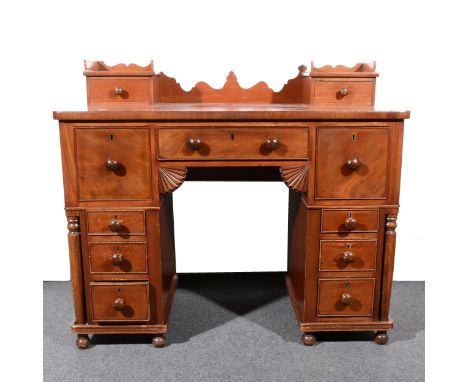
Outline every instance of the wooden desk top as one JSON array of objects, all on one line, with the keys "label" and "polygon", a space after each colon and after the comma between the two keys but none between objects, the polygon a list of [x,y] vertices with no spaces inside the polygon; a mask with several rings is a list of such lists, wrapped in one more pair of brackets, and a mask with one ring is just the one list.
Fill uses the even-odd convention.
[{"label": "wooden desk top", "polygon": [[401,120],[410,118],[410,111],[377,111],[372,108],[354,107],[320,107],[301,104],[247,104],[167,103],[159,103],[150,105],[139,104],[135,105],[113,105],[115,104],[93,106],[87,111],[55,111],[53,115],[54,119],[72,121],[129,120],[135,121],[154,120],[162,121],[167,120],[255,120],[296,121],[329,120]]}]

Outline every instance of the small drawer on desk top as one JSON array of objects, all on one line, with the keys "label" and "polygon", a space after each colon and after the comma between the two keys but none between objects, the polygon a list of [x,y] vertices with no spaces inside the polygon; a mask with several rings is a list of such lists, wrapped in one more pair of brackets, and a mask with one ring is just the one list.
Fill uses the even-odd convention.
[{"label": "small drawer on desk top", "polygon": [[374,271],[376,267],[377,240],[320,240],[320,254],[319,271]]},{"label": "small drawer on desk top", "polygon": [[346,279],[319,279],[318,283],[318,299],[317,316],[371,316],[373,313],[375,278],[359,279],[350,278]]},{"label": "small drawer on desk top", "polygon": [[88,243],[89,253],[90,273],[108,273],[112,274],[133,273],[145,274],[148,272],[147,259],[147,244],[144,242],[91,242]]},{"label": "small drawer on desk top", "polygon": [[88,104],[99,103],[148,103],[152,102],[152,78],[121,78],[117,77],[95,78],[91,77],[87,79],[88,93]]},{"label": "small drawer on desk top", "polygon": [[275,128],[263,127],[236,128],[205,127],[201,128],[159,128],[159,158],[170,160],[193,160],[252,159],[261,160],[290,159],[304,159],[308,157],[308,131],[307,127],[301,128],[279,127]]},{"label": "small drawer on desk top", "polygon": [[364,80],[353,81],[324,79],[314,79],[314,91],[312,96],[314,105],[323,105],[338,106],[342,105],[355,106],[373,106],[374,90],[374,80]]},{"label": "small drawer on desk top", "polygon": [[103,282],[91,282],[90,287],[92,311],[92,320],[97,322],[130,321],[149,321],[149,286],[148,282],[109,283]]},{"label": "small drawer on desk top", "polygon": [[145,216],[145,211],[121,211],[113,210],[111,211],[87,211],[88,229],[88,235],[118,235],[122,236],[135,235],[146,235]]},{"label": "small drawer on desk top", "polygon": [[378,210],[374,209],[375,210],[323,210],[322,213],[321,232],[324,233],[330,232],[331,233],[337,233],[344,232],[342,233],[361,232],[378,232]]},{"label": "small drawer on desk top", "polygon": [[117,127],[99,128],[75,128],[76,161],[77,165],[79,199],[84,201],[103,200],[138,200],[151,198],[151,170],[150,147],[150,132],[148,127],[121,128]]}]

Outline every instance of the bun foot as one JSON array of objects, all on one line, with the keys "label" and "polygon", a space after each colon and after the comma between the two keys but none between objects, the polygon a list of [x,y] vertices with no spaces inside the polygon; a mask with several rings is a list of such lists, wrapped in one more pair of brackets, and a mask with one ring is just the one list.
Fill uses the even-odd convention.
[{"label": "bun foot", "polygon": [[304,333],[302,336],[302,343],[306,346],[311,346],[315,344],[316,342],[316,338],[313,334],[309,333]]},{"label": "bun foot", "polygon": [[155,336],[152,341],[153,346],[158,347],[156,348],[161,348],[165,346],[166,344],[166,339],[164,335],[157,335],[159,336]]},{"label": "bun foot", "polygon": [[379,345],[383,345],[387,344],[388,340],[388,336],[387,332],[377,332],[374,339],[377,344]]},{"label": "bun foot", "polygon": [[77,340],[76,339],[76,344],[79,349],[85,349],[89,347],[90,343],[90,339],[89,339],[88,335],[79,334]]}]

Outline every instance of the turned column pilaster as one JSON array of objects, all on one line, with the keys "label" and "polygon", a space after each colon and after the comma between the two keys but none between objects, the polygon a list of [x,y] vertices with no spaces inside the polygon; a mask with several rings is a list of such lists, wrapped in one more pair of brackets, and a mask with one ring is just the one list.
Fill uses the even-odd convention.
[{"label": "turned column pilaster", "polygon": [[73,299],[75,311],[75,324],[86,324],[86,319],[84,297],[83,277],[81,255],[81,240],[79,216],[67,216],[68,239],[70,266],[70,274]]},{"label": "turned column pilaster", "polygon": [[393,277],[394,263],[396,243],[397,214],[386,215],[385,232],[385,241],[383,263],[383,271],[382,294],[380,319],[386,321],[389,319],[390,302]]}]

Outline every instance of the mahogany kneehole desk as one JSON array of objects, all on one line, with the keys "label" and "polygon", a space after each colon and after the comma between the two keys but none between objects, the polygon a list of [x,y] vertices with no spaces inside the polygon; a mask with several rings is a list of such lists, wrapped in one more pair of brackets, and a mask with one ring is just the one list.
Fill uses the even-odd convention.
[{"label": "mahogany kneehole desk", "polygon": [[79,112],[54,112],[54,118],[59,120],[75,321],[71,329],[78,335],[77,344],[81,349],[89,346],[89,334],[150,333],[155,335],[153,345],[163,347],[177,281],[175,262],[172,193],[187,180],[282,180],[289,188],[289,237],[286,283],[301,331],[304,345],[313,345],[316,331],[375,331],[377,344],[386,344],[392,324],[389,314],[397,224],[404,119],[409,118],[409,112],[377,111],[373,109],[376,79],[375,64],[358,64],[353,67],[312,67],[309,72],[301,65],[297,77],[288,81],[281,91],[275,93],[263,81],[249,89],[240,88],[232,71],[222,89],[214,89],[202,81],[188,92],[183,91],[175,79],[154,72],[152,63],[146,67],[120,64],[112,67],[100,62],[86,61],[84,74],[87,80],[88,110]]}]

